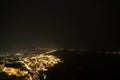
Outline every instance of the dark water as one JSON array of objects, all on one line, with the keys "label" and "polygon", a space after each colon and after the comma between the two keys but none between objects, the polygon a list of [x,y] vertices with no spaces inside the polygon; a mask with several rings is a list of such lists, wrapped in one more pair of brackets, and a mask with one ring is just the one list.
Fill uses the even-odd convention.
[{"label": "dark water", "polygon": [[87,52],[71,51],[57,51],[55,55],[62,59],[64,62],[64,63],[56,65],[56,66],[52,68],[46,73],[48,76],[48,80],[91,80],[89,79],[94,80],[119,80],[120,78],[120,55],[107,55],[103,53],[91,52]]}]

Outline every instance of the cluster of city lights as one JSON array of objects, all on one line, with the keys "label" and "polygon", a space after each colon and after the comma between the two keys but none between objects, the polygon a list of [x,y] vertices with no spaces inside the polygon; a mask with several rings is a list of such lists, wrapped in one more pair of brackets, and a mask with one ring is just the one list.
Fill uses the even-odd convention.
[{"label": "cluster of city lights", "polygon": [[19,62],[23,63],[28,70],[42,71],[47,71],[48,69],[49,68],[55,65],[55,64],[59,64],[57,63],[62,62],[60,59],[52,55],[44,54],[45,53],[38,55],[30,57],[23,58],[20,62],[19,60]]},{"label": "cluster of city lights", "polygon": [[51,50],[53,51],[47,51],[46,53],[36,54],[32,55],[30,54],[24,57],[20,57],[24,55],[22,54],[18,54],[14,55],[17,57],[15,58],[19,58],[13,63],[18,63],[22,64],[25,69],[10,67],[5,66],[5,64],[12,64],[12,62],[8,61],[4,61],[4,63],[2,64],[0,64],[0,72],[3,72],[8,74],[9,76],[14,75],[19,77],[22,76],[27,76],[26,80],[34,80],[33,77],[34,79],[33,75],[29,74],[30,73],[35,73],[36,76],[39,75],[40,70],[41,71],[46,71],[50,68],[54,66],[54,65],[59,63],[63,61],[62,60],[53,55],[49,54],[51,53],[55,51],[56,50]]}]

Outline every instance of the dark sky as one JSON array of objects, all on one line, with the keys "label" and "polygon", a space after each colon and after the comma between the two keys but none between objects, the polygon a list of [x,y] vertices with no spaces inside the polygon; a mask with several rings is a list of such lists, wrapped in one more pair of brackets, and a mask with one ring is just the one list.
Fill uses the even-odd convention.
[{"label": "dark sky", "polygon": [[112,1],[108,0],[80,0],[79,2],[74,0],[73,1],[57,0],[37,0],[39,1],[33,0],[25,1],[19,0],[13,1],[9,0],[8,2],[1,2],[1,13],[0,17],[1,21],[0,28],[0,37],[1,35],[0,42],[0,47],[3,48],[19,48],[40,47],[62,47],[67,48],[94,49],[115,48],[120,48],[120,42],[119,35],[120,37],[119,27],[120,25],[119,20],[120,16],[119,9],[119,3],[115,0]]}]

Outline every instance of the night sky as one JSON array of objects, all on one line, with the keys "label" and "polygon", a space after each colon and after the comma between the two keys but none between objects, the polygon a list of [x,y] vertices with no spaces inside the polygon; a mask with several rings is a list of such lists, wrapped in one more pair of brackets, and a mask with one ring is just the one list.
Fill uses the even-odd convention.
[{"label": "night sky", "polygon": [[1,22],[0,27],[0,48],[21,48],[42,47],[49,47],[53,48],[58,47],[69,48],[90,49],[99,49],[116,48],[120,48],[120,41],[119,36],[120,38],[120,30],[119,26],[120,26],[119,20],[120,16],[119,9],[119,3],[115,0],[112,1],[108,0],[79,0],[79,2],[74,0],[73,1],[57,0],[37,0],[39,1],[33,0],[26,1],[18,0],[14,1],[8,0],[10,1],[1,2],[1,13],[0,18]]}]

